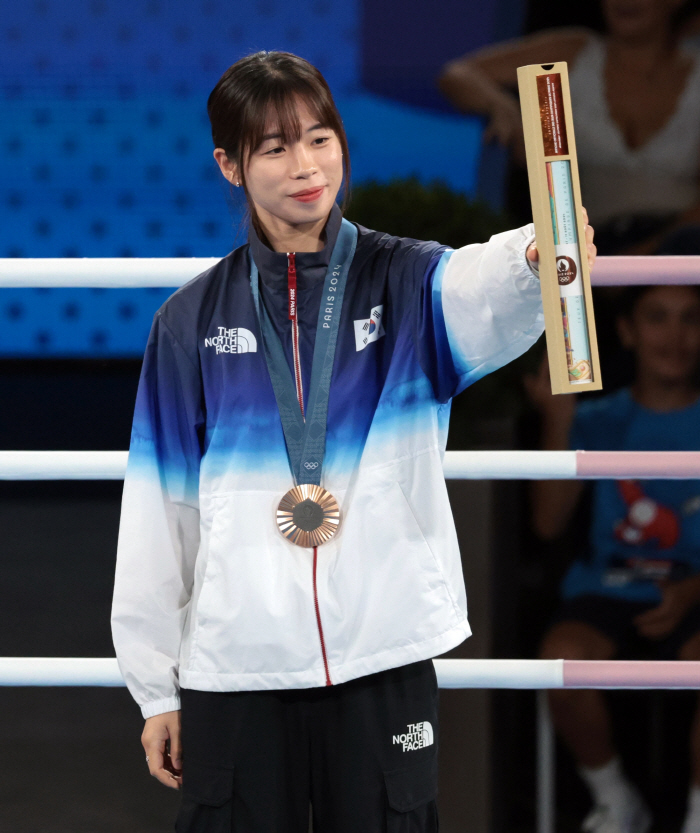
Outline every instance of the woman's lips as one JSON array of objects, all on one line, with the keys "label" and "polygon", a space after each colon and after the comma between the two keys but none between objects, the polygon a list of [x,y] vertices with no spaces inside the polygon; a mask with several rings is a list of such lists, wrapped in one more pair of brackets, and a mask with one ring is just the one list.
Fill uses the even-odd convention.
[{"label": "woman's lips", "polygon": [[322,187],[301,192],[291,196],[296,200],[302,202],[311,202],[316,200],[320,197],[324,190],[324,186],[320,186]]}]

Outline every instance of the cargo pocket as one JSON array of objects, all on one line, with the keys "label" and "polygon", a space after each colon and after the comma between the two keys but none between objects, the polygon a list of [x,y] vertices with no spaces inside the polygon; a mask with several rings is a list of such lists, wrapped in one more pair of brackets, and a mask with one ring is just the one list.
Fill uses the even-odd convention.
[{"label": "cargo pocket", "polygon": [[438,827],[436,799],[437,795],[437,757],[433,756],[404,767],[383,772],[387,796],[387,833],[437,833]]},{"label": "cargo pocket", "polygon": [[231,833],[232,825],[233,768],[208,764],[189,759],[183,765],[183,781],[180,806],[175,827],[176,833]]}]

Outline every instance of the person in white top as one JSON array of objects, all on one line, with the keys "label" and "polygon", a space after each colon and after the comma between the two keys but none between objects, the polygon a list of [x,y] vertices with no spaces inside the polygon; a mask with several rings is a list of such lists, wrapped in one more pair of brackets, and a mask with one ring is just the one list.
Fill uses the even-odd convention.
[{"label": "person in white top", "polygon": [[[556,28],[486,47],[446,63],[439,80],[440,90],[460,111],[485,115],[488,121],[483,139],[494,140],[510,148],[515,161],[525,166],[524,140],[517,92],[517,68],[526,64],[568,62],[582,195],[595,228],[598,254],[700,254],[700,55],[697,49],[698,17],[689,18],[690,5],[682,0],[601,0],[607,29],[605,36],[583,27]],[[580,772],[590,788],[595,804],[582,826],[589,833],[645,833],[650,817],[638,792],[624,774],[617,756],[610,757],[609,746],[580,745],[572,750]],[[695,772],[682,833],[700,833],[700,779]],[[597,310],[601,348],[608,361],[615,348],[610,323],[602,319],[608,311],[603,303]],[[596,300],[606,300],[598,291]]]},{"label": "person in white top", "polygon": [[686,4],[680,0],[632,0],[623,4],[616,0],[602,0],[607,32],[604,37],[584,27],[556,28],[476,50],[446,64],[439,80],[440,90],[460,111],[485,115],[489,121],[483,138],[511,147],[515,162],[525,164],[522,125],[517,97],[516,67],[533,63],[566,61],[569,65],[572,104],[582,191],[595,230],[599,254],[687,254],[700,252],[700,55],[683,39]]}]

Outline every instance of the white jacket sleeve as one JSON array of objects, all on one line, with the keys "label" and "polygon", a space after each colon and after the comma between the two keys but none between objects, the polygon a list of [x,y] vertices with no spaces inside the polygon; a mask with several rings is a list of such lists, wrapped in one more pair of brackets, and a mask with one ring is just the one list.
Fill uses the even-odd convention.
[{"label": "white jacket sleeve", "polygon": [[199,544],[198,488],[202,430],[204,421],[198,360],[187,354],[158,313],[155,318],[146,350],[138,389],[122,503],[112,615],[112,634],[120,669],[127,685],[145,717],[179,709],[178,654],[193,583],[194,565]]},{"label": "white jacket sleeve", "polygon": [[539,280],[525,255],[526,249],[534,239],[534,225],[529,225],[495,235],[487,242],[444,252],[436,268],[432,285],[432,307],[442,316],[457,383],[453,396],[480,378],[513,360],[534,344],[543,331],[544,325]]}]

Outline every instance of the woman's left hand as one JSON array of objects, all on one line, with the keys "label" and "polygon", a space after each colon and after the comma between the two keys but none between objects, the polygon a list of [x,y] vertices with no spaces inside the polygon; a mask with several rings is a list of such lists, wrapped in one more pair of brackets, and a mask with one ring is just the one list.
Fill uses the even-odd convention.
[{"label": "woman's left hand", "polygon": [[[582,207],[586,242],[586,248],[589,271],[592,271],[595,261],[597,253],[597,249],[593,242],[594,234],[594,229],[589,223],[586,209]],[[538,263],[539,257],[536,241],[527,248],[526,255],[529,260],[534,263]]]}]

